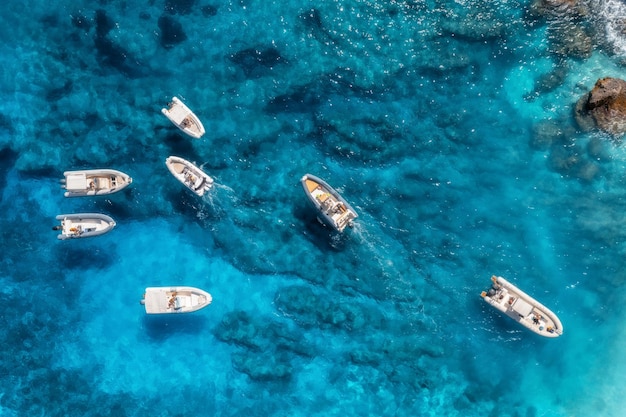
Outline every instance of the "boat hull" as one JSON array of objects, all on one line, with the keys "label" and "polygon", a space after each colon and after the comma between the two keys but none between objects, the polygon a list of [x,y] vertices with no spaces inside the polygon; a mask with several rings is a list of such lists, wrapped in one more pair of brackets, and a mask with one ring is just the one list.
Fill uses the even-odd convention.
[{"label": "boat hull", "polygon": [[106,215],[99,213],[77,213],[75,214],[63,214],[55,216],[57,220],[61,221],[59,228],[62,232],[56,237],[61,240],[84,238],[99,236],[108,232],[114,228],[116,224],[112,218]]},{"label": "boat hull", "polygon": [[64,179],[62,180],[62,187],[66,189],[65,197],[75,197],[105,195],[112,194],[122,190],[132,183],[132,178],[123,172],[111,169],[95,169],[93,170],[86,170],[68,171],[64,172]]},{"label": "boat hull", "polygon": [[487,291],[483,291],[481,295],[484,301],[528,329],[542,336],[552,338],[562,335],[563,331],[563,327],[559,318],[549,309],[502,277],[492,276],[492,287]]},{"label": "boat hull", "polygon": [[176,314],[193,312],[201,309],[212,303],[212,296],[207,292],[198,288],[183,286],[174,286],[172,287],[149,287],[145,289],[144,297],[141,301],[145,308],[146,314]]},{"label": "boat hull", "polygon": [[318,213],[318,219],[340,233],[344,231],[346,227],[352,227],[354,219],[359,216],[356,212],[336,190],[323,180],[311,174],[306,174],[301,179],[301,184],[310,204],[315,208]]},{"label": "boat hull", "polygon": [[173,97],[167,108],[162,108],[161,112],[177,127],[186,134],[194,138],[200,138],[206,133],[203,125],[200,120],[181,100],[176,97]]},{"label": "boat hull", "polygon": [[203,196],[205,192],[211,189],[214,181],[212,178],[193,163],[177,156],[170,156],[166,159],[165,163],[172,175],[190,190],[199,196]]}]

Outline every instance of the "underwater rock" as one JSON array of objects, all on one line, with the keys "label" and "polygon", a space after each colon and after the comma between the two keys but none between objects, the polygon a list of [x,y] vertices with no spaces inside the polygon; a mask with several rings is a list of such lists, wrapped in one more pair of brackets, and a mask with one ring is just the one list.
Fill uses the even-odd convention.
[{"label": "underwater rock", "polygon": [[560,146],[553,146],[549,156],[549,165],[552,170],[566,177],[590,182],[597,178],[600,173],[600,169],[598,165],[584,156],[583,150],[577,146],[566,147]]},{"label": "underwater rock", "polygon": [[76,12],[78,13],[71,15],[71,21],[73,26],[77,28],[84,29],[86,33],[87,31],[91,30],[91,24],[88,18],[80,12]]},{"label": "underwater rock", "polygon": [[577,171],[575,172],[576,178],[589,182],[593,181],[600,173],[600,169],[599,165],[591,161],[583,161],[583,163],[579,166]]},{"label": "underwater rock", "polygon": [[158,26],[161,32],[160,43],[164,48],[169,49],[178,44],[181,43],[187,39],[186,35],[181,24],[170,16],[164,15],[159,18],[158,22]]},{"label": "underwater rock", "polygon": [[307,86],[300,86],[288,93],[279,95],[270,99],[265,110],[271,113],[292,112],[300,112],[307,113],[312,111],[317,108],[322,101],[320,93],[318,91]]},{"label": "underwater rock", "polygon": [[592,126],[611,134],[615,136],[622,136],[626,131],[626,81],[617,78],[605,77],[597,81],[593,89],[587,94],[580,98],[575,107],[575,114],[578,125],[586,131]]},{"label": "underwater rock", "polygon": [[591,36],[584,27],[579,26],[575,21],[568,20],[565,24],[559,25],[554,25],[549,32],[550,34],[551,45],[550,50],[556,55],[565,57],[582,58],[589,58],[593,51],[593,41]]},{"label": "underwater rock", "polygon": [[251,379],[259,381],[284,380],[290,378],[292,373],[292,367],[287,359],[283,355],[279,355],[263,352],[264,353],[251,355],[249,354],[234,354],[232,358],[233,366],[239,371],[248,375]]},{"label": "underwater rock", "polygon": [[240,372],[247,374],[251,379],[264,381],[288,379],[291,375],[292,369],[291,361],[298,356],[311,357],[315,356],[313,349],[299,330],[285,324],[262,318],[255,317],[243,311],[227,313],[214,331],[215,336],[221,341],[238,345],[241,351],[232,355],[233,366]]},{"label": "underwater rock", "polygon": [[581,154],[576,146],[570,148],[560,147],[552,147],[549,160],[550,166],[553,170],[562,174],[568,174],[578,167],[582,162]]},{"label": "underwater rock", "polygon": [[275,65],[285,63],[284,59],[276,48],[272,47],[266,48],[250,48],[243,50],[231,55],[230,59],[240,67],[241,67],[247,77],[264,75],[268,70],[272,70]]},{"label": "underwater rock", "polygon": [[94,43],[95,49],[98,54],[98,58],[105,64],[117,69],[122,73],[132,78],[136,78],[144,75],[143,70],[139,62],[131,55],[129,51],[112,40],[108,36],[109,32],[115,27],[115,22],[109,18],[104,10],[97,10],[95,19],[96,23],[96,33],[94,39]]},{"label": "underwater rock", "polygon": [[115,27],[115,23],[109,18],[104,10],[97,10],[96,13],[95,24],[96,22],[96,34],[97,38],[103,38],[108,35],[109,32]]},{"label": "underwater rock", "polygon": [[369,349],[353,349],[349,354],[350,361],[354,364],[361,365],[368,365],[377,368],[385,359],[384,355],[380,352]]},{"label": "underwater rock", "polygon": [[568,75],[569,69],[566,60],[561,60],[551,71],[538,77],[535,81],[533,91],[524,97],[528,101],[532,101],[541,95],[553,91],[562,85]]},{"label": "underwater rock", "polygon": [[314,293],[309,287],[294,286],[285,288],[276,294],[274,302],[277,308],[290,317],[301,326],[305,328],[318,327],[324,329],[341,329],[352,332],[368,331],[374,328],[382,328],[385,319],[378,310],[369,308],[355,301],[345,299],[337,302],[326,296]]},{"label": "underwater rock", "polygon": [[443,29],[454,37],[461,38],[468,41],[483,42],[489,39],[501,39],[505,34],[505,24],[501,21],[491,11],[478,7],[477,10],[469,11],[458,18],[450,18],[444,19],[441,23]]},{"label": "underwater rock", "polygon": [[215,336],[221,341],[234,344],[256,351],[269,351],[274,350],[289,351],[301,356],[311,356],[314,354],[311,347],[307,344],[303,344],[304,338],[301,331],[297,329],[290,328],[286,325],[262,319],[257,319],[243,311],[229,312],[222,320],[215,330]]},{"label": "underwater rock", "polygon": [[196,0],[165,0],[165,10],[172,14],[178,14],[183,15],[190,14],[195,6]]},{"label": "underwater rock", "polygon": [[[379,114],[362,115],[356,112],[356,104],[362,101],[355,100],[348,100],[336,101],[328,105],[321,107],[322,111],[316,112],[314,121],[316,130],[311,133],[310,141],[327,153],[336,155],[341,158],[350,158],[356,160],[363,158],[369,163],[396,160],[404,155],[405,150],[392,145],[402,137],[401,126],[394,124],[394,120]],[[334,112],[330,109],[331,104]]]},{"label": "underwater rock", "polygon": [[588,10],[586,6],[578,0],[535,0],[530,7],[530,14],[537,17],[552,18],[558,18],[569,15],[570,16],[574,16],[583,17],[588,15]]},{"label": "underwater rock", "polygon": [[71,80],[67,80],[63,86],[53,88],[49,90],[46,94],[46,100],[50,102],[57,101],[64,97],[69,95],[72,91],[73,87],[73,83]]},{"label": "underwater rock", "polygon": [[554,54],[563,57],[588,58],[591,54],[593,50],[594,44],[592,37],[593,27],[589,22],[590,15],[588,7],[582,2],[577,0],[535,0],[529,10],[529,17],[532,19],[543,20],[547,21],[549,25],[547,33],[547,37],[550,44],[550,51]]},{"label": "underwater rock", "polygon": [[258,329],[252,321],[252,317],[243,311],[239,311],[237,312],[232,312],[224,316],[222,320],[215,330],[215,335],[218,339],[229,343],[233,343],[251,348],[258,348],[263,344],[256,341],[258,334]]},{"label": "underwater rock", "polygon": [[315,39],[322,44],[327,45],[334,45],[339,42],[331,35],[329,30],[325,27],[322,16],[319,10],[315,8],[312,8],[298,15],[298,24],[300,29],[306,36]]},{"label": "underwater rock", "polygon": [[103,62],[125,73],[127,72],[127,62],[128,54],[127,50],[112,41],[106,37],[97,37],[94,41],[95,48]]},{"label": "underwater rock", "polygon": [[208,17],[215,16],[217,13],[217,7],[209,5],[208,5],[201,7],[202,14],[204,17]]},{"label": "underwater rock", "polygon": [[574,137],[575,133],[574,129],[566,126],[564,128],[563,124],[553,120],[544,120],[534,125],[532,135],[530,142],[531,147],[538,150],[547,150],[556,145],[562,144],[567,146],[568,138]]},{"label": "underwater rock", "polygon": [[3,130],[7,130],[5,131],[11,132],[14,130],[14,126],[12,122],[11,118],[3,114],[0,114],[0,131]]},{"label": "underwater rock", "polygon": [[[337,103],[333,98],[342,98],[353,107],[353,101],[361,99],[369,101],[376,93],[372,86],[360,84],[356,73],[351,68],[335,68],[332,72],[321,75],[308,83],[291,87],[289,91],[271,98],[266,107],[266,111],[270,113],[295,112],[300,112],[318,115],[319,107],[322,103],[328,104],[333,108],[328,112],[335,115]],[[352,109],[350,109],[350,118],[359,117]]]},{"label": "underwater rock", "polygon": [[312,32],[323,31],[323,26],[321,14],[318,9],[312,8],[302,13],[297,18],[303,23],[305,27],[312,31]]},{"label": "underwater rock", "polygon": [[606,162],[611,160],[612,158],[607,141],[602,140],[597,137],[592,137],[587,146],[587,152],[590,157],[594,160],[601,162]]}]

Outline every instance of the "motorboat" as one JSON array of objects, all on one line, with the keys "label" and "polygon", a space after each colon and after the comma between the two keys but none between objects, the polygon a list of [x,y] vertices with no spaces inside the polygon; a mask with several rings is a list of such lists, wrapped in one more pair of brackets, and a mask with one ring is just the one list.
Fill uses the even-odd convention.
[{"label": "motorboat", "polygon": [[150,287],[146,288],[143,298],[140,303],[145,306],[145,310],[147,314],[160,314],[187,313],[199,310],[209,305],[212,301],[212,296],[207,292],[197,288],[185,286],[174,286],[172,287]]},{"label": "motorboat", "polygon": [[319,213],[318,219],[333,228],[339,232],[343,232],[347,226],[352,227],[354,221],[358,216],[354,209],[343,199],[339,193],[323,180],[311,174],[306,174],[301,179],[301,183],[309,201]]},{"label": "motorboat", "polygon": [[165,163],[172,175],[192,191],[199,196],[201,196],[212,187],[214,180],[193,163],[177,156],[170,156],[166,159]]},{"label": "motorboat", "polygon": [[206,133],[203,125],[199,119],[181,100],[174,96],[166,108],[162,108],[161,112],[175,125],[186,134],[194,138],[199,138]]},{"label": "motorboat", "polygon": [[111,169],[95,169],[91,170],[86,170],[68,171],[64,172],[64,179],[61,179],[62,187],[66,190],[65,197],[91,196],[112,194],[125,188],[132,183],[132,178],[123,172]]},{"label": "motorboat", "polygon": [[489,290],[481,292],[481,297],[489,304],[525,327],[542,336],[554,338],[563,334],[563,327],[560,320],[553,312],[530,296],[502,277],[496,276],[492,276],[492,286]]},{"label": "motorboat", "polygon": [[101,235],[108,232],[114,228],[116,224],[112,218],[104,214],[98,213],[77,213],[75,214],[65,214],[57,215],[56,218],[61,224],[53,227],[53,230],[60,230],[60,234],[56,237],[61,240],[91,237]]}]

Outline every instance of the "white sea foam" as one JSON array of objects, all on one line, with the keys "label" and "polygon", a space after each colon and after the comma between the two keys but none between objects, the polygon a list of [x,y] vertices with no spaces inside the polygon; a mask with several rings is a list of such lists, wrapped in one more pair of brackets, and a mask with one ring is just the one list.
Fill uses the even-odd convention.
[{"label": "white sea foam", "polygon": [[626,21],[626,4],[621,0],[600,0],[596,3],[592,3],[592,8],[597,8],[596,13],[599,20],[599,24],[604,27],[606,39],[609,45],[613,47],[615,53],[621,56],[626,56],[626,32],[624,29],[624,24]]}]

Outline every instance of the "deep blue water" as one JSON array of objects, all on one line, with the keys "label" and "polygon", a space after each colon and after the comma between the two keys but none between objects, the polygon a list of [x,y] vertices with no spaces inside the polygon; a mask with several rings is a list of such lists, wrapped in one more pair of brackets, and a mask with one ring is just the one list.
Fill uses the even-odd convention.
[{"label": "deep blue water", "polygon": [[[625,78],[626,39],[618,26],[626,11],[618,0],[592,1],[586,13],[570,8],[540,12],[527,1],[259,1],[152,0],[147,2],[62,0],[55,3],[9,1],[0,12],[0,117],[2,288],[0,379],[0,416],[510,416],[623,416],[626,381],[624,290],[626,155],[622,142],[598,132],[582,132],[573,118],[574,103],[604,76]],[[505,276],[557,312],[566,332],[558,339],[543,340],[487,307],[479,295],[493,274]],[[297,181],[309,171],[334,185],[360,214],[356,226],[340,237],[317,222]],[[193,285],[211,292],[213,305],[195,314],[148,318],[139,302],[146,286]],[[108,197],[65,199],[58,182],[66,170],[103,167],[120,169],[135,179],[130,188]],[[51,228],[58,213],[104,212],[118,221],[114,231],[96,238],[60,242]],[[197,162],[218,184],[207,197],[197,199],[170,175],[163,162],[171,154]],[[173,95],[181,97],[202,120],[208,133],[198,141],[183,136],[159,111]]]}]

